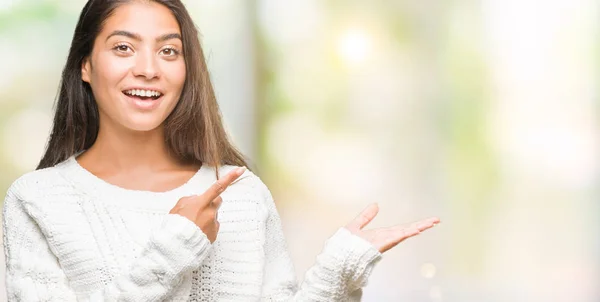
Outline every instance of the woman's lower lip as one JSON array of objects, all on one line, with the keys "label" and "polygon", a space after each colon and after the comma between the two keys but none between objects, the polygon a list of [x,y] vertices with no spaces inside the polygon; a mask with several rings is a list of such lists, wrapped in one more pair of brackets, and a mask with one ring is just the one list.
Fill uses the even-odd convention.
[{"label": "woman's lower lip", "polygon": [[148,99],[144,100],[139,98],[133,97],[129,95],[125,94],[125,95],[132,104],[135,107],[141,110],[152,110],[158,107],[161,101],[163,96],[162,96],[157,99]]}]

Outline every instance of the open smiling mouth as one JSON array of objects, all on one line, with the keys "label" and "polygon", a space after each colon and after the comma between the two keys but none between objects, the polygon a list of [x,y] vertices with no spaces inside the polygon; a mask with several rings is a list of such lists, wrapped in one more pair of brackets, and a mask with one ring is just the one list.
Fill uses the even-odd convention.
[{"label": "open smiling mouth", "polygon": [[129,97],[135,99],[145,101],[156,100],[160,98],[163,94],[160,92],[151,90],[147,90],[131,89],[133,90],[129,90],[123,91],[124,94]]}]

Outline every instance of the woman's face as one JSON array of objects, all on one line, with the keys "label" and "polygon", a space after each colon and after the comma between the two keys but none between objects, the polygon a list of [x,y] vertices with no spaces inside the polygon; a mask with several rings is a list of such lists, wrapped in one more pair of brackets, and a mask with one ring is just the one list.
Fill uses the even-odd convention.
[{"label": "woman's face", "polygon": [[177,21],[169,9],[155,2],[146,2],[132,1],[115,9],[110,17],[106,20],[102,30],[96,38],[92,52],[82,65],[82,80],[90,84],[99,109],[101,129],[111,123],[111,129],[123,128],[135,131],[149,131],[160,126],[175,107],[180,97],[186,76],[186,72],[180,28]]}]

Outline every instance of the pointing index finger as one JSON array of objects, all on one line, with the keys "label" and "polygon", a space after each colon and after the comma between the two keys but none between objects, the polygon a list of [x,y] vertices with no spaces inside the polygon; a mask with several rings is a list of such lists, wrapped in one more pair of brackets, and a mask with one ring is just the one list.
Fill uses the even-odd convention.
[{"label": "pointing index finger", "polygon": [[244,173],[246,169],[245,167],[238,167],[221,178],[208,188],[203,195],[209,200],[212,200],[219,196],[227,187]]}]

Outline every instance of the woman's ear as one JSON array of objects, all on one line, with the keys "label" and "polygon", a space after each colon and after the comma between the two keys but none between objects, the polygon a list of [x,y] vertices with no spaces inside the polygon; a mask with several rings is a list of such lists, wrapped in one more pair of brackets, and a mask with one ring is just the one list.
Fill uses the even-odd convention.
[{"label": "woman's ear", "polygon": [[83,60],[81,68],[82,79],[83,81],[89,83],[87,84],[91,84],[91,63],[89,57],[87,57]]}]

